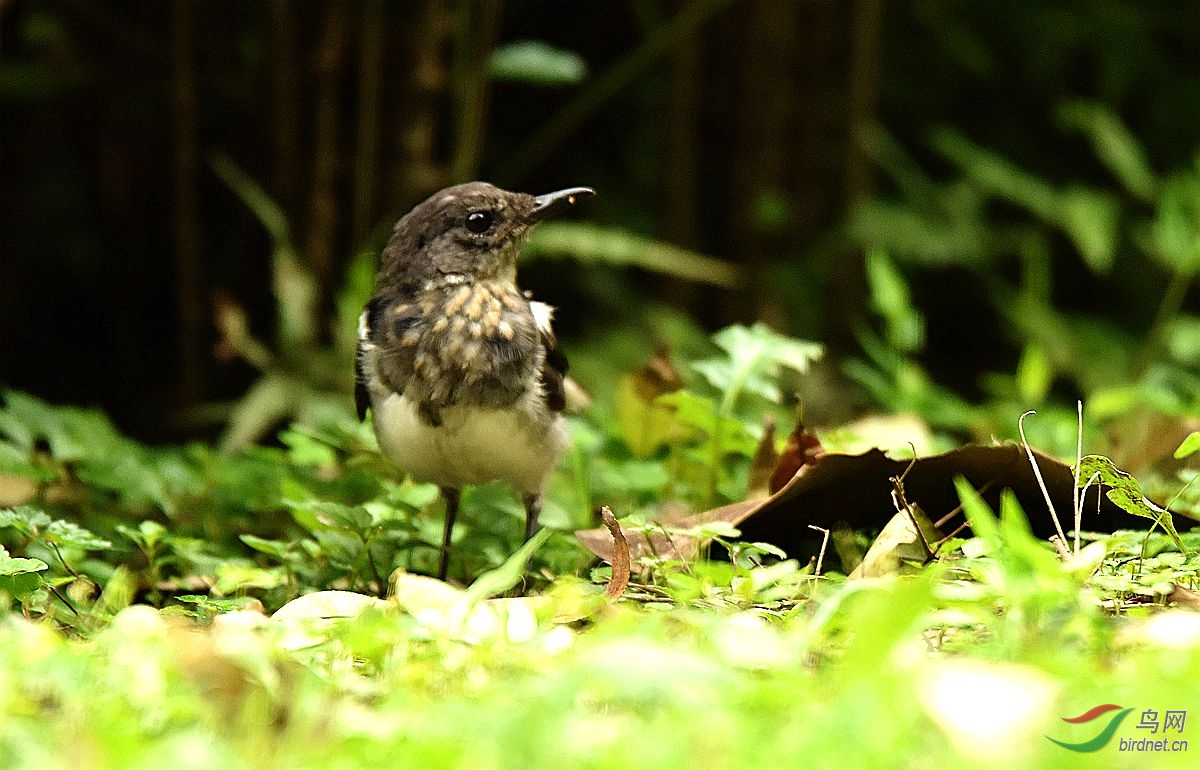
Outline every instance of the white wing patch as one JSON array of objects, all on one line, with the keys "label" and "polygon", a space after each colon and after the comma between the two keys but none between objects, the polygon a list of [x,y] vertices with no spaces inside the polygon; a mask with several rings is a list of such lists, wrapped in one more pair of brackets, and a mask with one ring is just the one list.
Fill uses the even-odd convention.
[{"label": "white wing patch", "polygon": [[368,311],[364,310],[360,315],[358,322],[358,338],[360,342],[365,342],[369,340],[370,334]]},{"label": "white wing patch", "polygon": [[546,303],[535,301],[531,301],[529,305],[539,332],[553,340],[554,334],[552,328],[552,320],[554,312],[554,308]]}]

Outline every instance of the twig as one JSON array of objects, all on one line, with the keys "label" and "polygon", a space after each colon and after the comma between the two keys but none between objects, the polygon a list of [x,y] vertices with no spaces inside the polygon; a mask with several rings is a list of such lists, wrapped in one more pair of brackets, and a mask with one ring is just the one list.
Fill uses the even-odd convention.
[{"label": "twig", "polygon": [[916,458],[915,446],[909,445],[913,447],[914,458],[899,477],[890,477],[893,487],[891,495],[894,506],[898,512],[904,512],[908,517],[918,538],[922,544],[927,560],[934,554],[924,534],[913,510],[913,506],[906,499],[903,483],[909,472],[915,466]]},{"label": "twig", "polygon": [[822,571],[823,561],[830,535],[830,530],[810,524],[807,528],[823,533],[823,541],[818,556],[814,574],[814,577],[820,577]]},{"label": "twig", "polygon": [[1058,536],[1065,542],[1066,538],[1062,528],[1051,498],[1039,467],[1024,433],[1023,422],[1026,417],[1037,413],[1033,409],[1021,414],[1018,424],[1022,442],[1036,479],[1041,490],[1057,532]]},{"label": "twig", "polygon": [[[933,524],[939,530],[948,523],[953,518],[962,512],[963,507],[961,503]],[[976,490],[981,496],[985,493],[996,483],[997,479],[993,478],[984,484],[979,486]]]},{"label": "twig", "polygon": [[1082,524],[1082,498],[1079,485],[1082,454],[1082,438],[1083,434],[1082,411],[1082,400],[1077,400],[1077,444],[1076,461],[1074,470],[1073,509],[1075,521],[1074,554],[1078,554],[1080,550],[1080,532]]},{"label": "twig", "polygon": [[952,539],[958,536],[961,532],[969,527],[968,522],[962,522],[955,530],[939,540],[934,546],[933,553],[935,556],[943,545]]}]

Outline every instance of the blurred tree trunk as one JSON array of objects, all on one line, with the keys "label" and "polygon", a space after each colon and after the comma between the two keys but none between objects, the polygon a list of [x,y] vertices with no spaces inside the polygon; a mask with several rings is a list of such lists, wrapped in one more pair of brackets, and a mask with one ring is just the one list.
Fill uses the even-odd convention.
[{"label": "blurred tree trunk", "polygon": [[[740,3],[737,51],[753,51],[753,55],[741,56],[728,101],[735,118],[726,207],[729,213],[723,253],[743,265],[749,275],[768,276],[777,265],[796,266],[837,224],[846,209],[870,195],[870,164],[858,143],[857,133],[874,119],[882,0],[857,0],[853,3],[749,1]],[[723,323],[755,315],[785,329],[791,321],[836,347],[852,340],[852,331],[862,313],[865,300],[861,255],[838,251],[788,273],[806,276],[813,284],[780,293],[778,286],[750,288],[750,296],[730,296],[722,316]],[[781,298],[803,305],[792,308],[771,304]]]},{"label": "blurred tree trunk", "polygon": [[362,31],[359,48],[358,101],[356,118],[357,136],[355,147],[351,210],[351,241],[353,249],[360,249],[365,245],[378,216],[376,208],[378,199],[381,102],[384,48],[386,35],[383,0],[368,0],[363,7]]},{"label": "blurred tree trunk", "polygon": [[448,177],[447,168],[437,161],[438,116],[444,94],[449,85],[449,75],[442,56],[453,28],[451,15],[442,0],[423,0],[402,7],[407,23],[397,30],[396,50],[405,54],[397,64],[398,77],[390,79],[396,88],[385,97],[395,121],[395,144],[390,153],[391,164],[384,211],[389,215],[403,213],[423,196],[443,186]]},{"label": "blurred tree trunk", "polygon": [[174,248],[176,271],[176,291],[179,319],[177,350],[179,365],[178,400],[184,405],[194,404],[202,398],[207,360],[204,343],[208,331],[205,281],[200,254],[200,235],[197,190],[199,175],[199,156],[197,122],[197,87],[194,57],[192,4],[176,3],[172,8],[172,95],[174,162]]},{"label": "blurred tree trunk", "polygon": [[[749,275],[758,275],[766,264],[783,256],[779,250],[804,241],[806,234],[795,227],[798,213],[803,215],[808,195],[804,190],[789,196],[789,171],[803,162],[802,156],[810,139],[811,113],[819,103],[810,89],[806,92],[796,72],[802,46],[822,48],[827,30],[820,24],[801,25],[801,5],[770,0],[748,0],[740,4],[740,50],[755,53],[739,58],[733,157],[729,177],[729,228],[725,253],[743,266]],[[762,307],[763,297],[751,296],[756,315],[778,316],[776,309]],[[726,310],[733,318],[746,316],[742,300],[734,298],[735,306]],[[769,217],[784,216],[790,199],[793,220],[785,223],[767,221]],[[790,244],[779,237],[786,230]]]},{"label": "blurred tree trunk", "polygon": [[454,79],[455,123],[453,153],[450,163],[449,176],[452,182],[464,182],[476,178],[485,141],[490,87],[489,64],[492,50],[495,45],[499,27],[501,4],[500,0],[479,0],[475,2],[460,0],[458,7],[454,56]]},{"label": "blurred tree trunk", "polygon": [[[703,150],[698,135],[698,107],[700,95],[701,70],[698,46],[699,32],[693,29],[679,38],[670,56],[670,66],[663,201],[663,234],[666,239],[689,248],[695,248],[699,245],[698,209],[701,186],[698,171],[700,154]],[[681,307],[691,307],[696,295],[696,286],[690,282],[670,281],[667,288],[671,303]]]},{"label": "blurred tree trunk", "polygon": [[[849,213],[870,198],[873,192],[872,163],[863,146],[864,133],[875,120],[878,100],[880,41],[884,5],[883,0],[855,0],[851,19],[849,81],[849,100],[846,116],[843,195],[845,212]],[[844,351],[855,346],[854,329],[865,316],[868,294],[865,277],[863,255],[860,251],[838,252],[836,262],[828,266],[834,307],[844,308],[843,314],[828,314],[824,338],[829,344]]]},{"label": "blurred tree trunk", "polygon": [[307,236],[301,248],[317,281],[319,295],[318,308],[327,308],[331,304],[332,286],[337,246],[339,185],[343,154],[341,144],[341,89],[346,62],[347,6],[334,2],[326,7],[316,56],[317,86],[315,117],[315,138],[312,163],[313,173],[308,211]]},{"label": "blurred tree trunk", "polygon": [[274,144],[275,196],[286,211],[296,211],[300,201],[298,193],[300,189],[297,168],[300,161],[299,136],[299,93],[298,84],[300,65],[296,57],[296,25],[293,15],[294,3],[289,0],[271,0],[269,19],[270,31],[267,37],[270,42],[271,60],[270,68],[273,92],[271,101],[273,120],[271,135]]}]

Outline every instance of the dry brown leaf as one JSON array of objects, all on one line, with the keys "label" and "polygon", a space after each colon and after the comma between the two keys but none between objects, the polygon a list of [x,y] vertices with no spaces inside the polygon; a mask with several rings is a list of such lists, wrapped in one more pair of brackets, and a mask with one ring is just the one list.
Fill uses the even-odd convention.
[{"label": "dry brown leaf", "polygon": [[789,436],[784,450],[770,478],[769,489],[772,495],[780,490],[807,464],[817,461],[824,453],[824,449],[818,437],[801,423],[797,423],[796,427]]},{"label": "dry brown leaf", "polygon": [[1166,597],[1168,601],[1173,603],[1178,607],[1194,611],[1200,611],[1200,592],[1195,591],[1175,584],[1171,593]]},{"label": "dry brown leaf", "polygon": [[[748,512],[767,502],[764,500],[739,502],[669,522],[661,521],[657,522],[662,529],[651,532],[626,532],[625,536],[632,569],[640,570],[639,560],[643,557],[656,557],[666,559],[684,561],[695,559],[704,543],[697,539],[667,532],[667,528],[674,529],[688,529],[706,523],[717,521],[725,521],[733,524],[744,519]],[[583,546],[606,562],[612,564],[614,540],[606,527],[575,531],[576,537]]]},{"label": "dry brown leaf", "polygon": [[[892,478],[903,475],[907,499],[937,519],[957,509],[959,502],[953,480],[962,475],[997,509],[1001,489],[1011,489],[1027,514],[1035,535],[1048,538],[1055,531],[1023,447],[1013,444],[991,446],[971,445],[915,461],[893,460],[877,449],[856,456],[826,453],[806,462],[783,488],[766,499],[738,502],[691,516],[672,525],[682,530],[718,520],[740,528],[744,540],[771,543],[794,557],[816,550],[819,540],[809,526],[833,530],[844,524],[856,529],[882,529],[895,513]],[[694,558],[704,544],[697,539],[664,533],[647,536],[642,533],[628,534],[630,557],[635,560],[644,555],[683,560]],[[1069,465],[1034,451],[1048,490],[1064,526],[1070,526],[1074,481]],[[1095,531],[1108,531],[1131,521],[1106,498],[1100,498],[1098,515],[1095,489],[1086,496],[1083,528]],[[612,538],[604,528],[576,532],[582,544],[607,562],[612,558]]]},{"label": "dry brown leaf", "polygon": [[765,498],[774,491],[771,484],[773,475],[776,471],[779,464],[779,454],[776,449],[775,442],[776,424],[774,418],[769,414],[764,416],[763,425],[763,435],[752,458],[748,475],[745,499],[750,500]]},{"label": "dry brown leaf", "polygon": [[621,596],[628,584],[630,577],[630,557],[628,544],[619,523],[608,506],[602,506],[601,511],[601,519],[613,538],[613,548],[611,560],[611,575],[604,594],[610,599],[615,599]]}]

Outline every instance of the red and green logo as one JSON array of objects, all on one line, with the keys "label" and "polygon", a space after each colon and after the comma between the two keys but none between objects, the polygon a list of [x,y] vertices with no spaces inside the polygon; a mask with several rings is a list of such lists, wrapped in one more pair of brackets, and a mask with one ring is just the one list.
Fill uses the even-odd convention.
[{"label": "red and green logo", "polygon": [[1078,743],[1068,743],[1046,736],[1048,740],[1069,750],[1084,753],[1096,751],[1107,745],[1123,720],[1134,709],[1130,708],[1122,709],[1120,705],[1110,704],[1103,704],[1092,708],[1077,717],[1061,718],[1066,722],[1076,724],[1091,722],[1113,711],[1119,712],[1110,717],[1107,723],[1097,735],[1089,740]]}]

